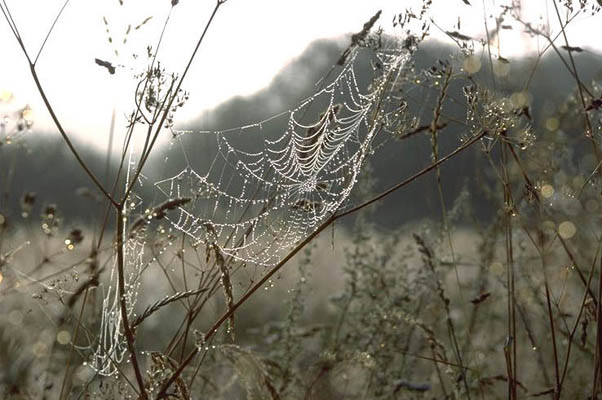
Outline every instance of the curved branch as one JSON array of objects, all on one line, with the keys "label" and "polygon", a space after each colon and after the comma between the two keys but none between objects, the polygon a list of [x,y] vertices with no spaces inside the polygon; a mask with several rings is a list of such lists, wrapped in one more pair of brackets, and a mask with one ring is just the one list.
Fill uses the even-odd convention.
[{"label": "curved branch", "polygon": [[[237,301],[215,322],[205,335],[205,341],[209,340],[217,331],[222,324],[278,271],[292,258],[324,230],[337,220],[360,210],[372,204],[398,190],[438,167],[459,153],[471,146],[486,135],[489,131],[483,131],[473,137],[448,155],[431,164],[403,181],[391,187],[380,194],[365,202],[351,209],[341,213],[333,215],[326,220],[284,257],[279,263],[274,266]],[[190,363],[199,352],[199,348],[194,348],[182,362],[178,368],[164,384],[158,392],[157,399],[165,397],[166,391],[181,374],[186,366]]]},{"label": "curved branch", "polygon": [[35,69],[35,65],[30,60],[30,69],[32,76],[45,105],[51,116],[51,117],[65,142],[81,167],[93,182],[95,185],[114,206],[117,206],[117,202],[113,198],[106,190],[95,175],[89,168],[81,157],[63,128],[50,103],[42,87]]}]

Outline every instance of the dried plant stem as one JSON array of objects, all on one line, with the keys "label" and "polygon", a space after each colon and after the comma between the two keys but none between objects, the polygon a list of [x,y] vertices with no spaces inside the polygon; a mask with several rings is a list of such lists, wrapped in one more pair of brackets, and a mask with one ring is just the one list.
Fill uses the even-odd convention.
[{"label": "dried plant stem", "polygon": [[[530,325],[528,315],[522,306],[518,302],[516,307],[518,314],[523,324],[525,330],[530,341],[531,346],[537,349],[538,347],[538,341],[536,341],[535,336]],[[544,382],[547,387],[551,386],[551,381],[549,377],[548,370],[548,364],[543,358],[542,352],[537,351],[537,360],[541,369],[543,377]]]},{"label": "dried plant stem", "polygon": [[70,348],[64,375],[62,382],[60,394],[58,399],[63,399],[63,395],[67,396],[68,392],[67,387],[67,382],[69,374],[70,366],[72,361],[75,344],[77,340],[81,323],[81,321],[87,300],[88,292],[88,288],[86,288],[79,315],[75,328],[73,335],[73,339]]},{"label": "dried plant stem", "polygon": [[93,182],[95,185],[113,205],[117,204],[110,194],[105,190],[103,186],[86,164],[79,154],[69,137],[63,128],[50,103],[40,82],[35,68],[35,64],[31,61],[20,38],[17,38],[28,61],[31,73],[37,88],[43,100],[43,101],[63,139],[81,167]]},{"label": "dried plant stem", "polygon": [[218,0],[212,12],[196,45],[182,74],[179,79],[177,84],[172,92],[171,96],[166,96],[165,100],[169,97],[167,104],[162,107],[164,111],[158,124],[154,135],[147,149],[146,153],[143,154],[139,162],[130,184],[126,190],[123,197],[125,202],[134,186],[156,142],[158,135],[166,120],[173,103],[175,100],[183,82],[202,43],[221,5],[226,2],[223,0]]},{"label": "dried plant stem", "polygon": [[378,201],[414,181],[420,177],[433,170],[439,166],[474,144],[489,133],[488,131],[483,131],[468,140],[449,154],[443,157],[436,162],[433,163],[423,169],[405,180],[393,186],[367,201],[337,215],[337,219],[356,212]]},{"label": "dried plant stem", "polygon": [[[569,258],[586,290],[587,293],[592,301],[597,305],[597,300],[596,296],[587,282],[587,281],[573,254],[565,240],[561,236],[557,234],[555,238],[559,240],[565,252]],[[518,155],[511,144],[507,142],[507,146],[517,164],[530,192],[534,197],[538,205],[541,205],[541,200],[538,194],[534,189],[535,187],[532,181],[527,174],[522,164]]]},{"label": "dried plant stem", "polygon": [[68,147],[80,166],[92,181],[98,190],[116,207],[117,203],[104,187],[95,175],[89,168],[81,157],[63,128],[51,105],[39,80],[34,64],[30,60],[29,62],[30,70],[35,83],[46,107],[51,116],[52,119]]},{"label": "dried plant stem", "polygon": [[507,341],[503,348],[504,355],[506,364],[506,373],[508,377],[508,398],[511,400],[515,398],[513,388],[513,383],[514,379],[512,377],[514,376],[513,367],[511,348],[513,345],[511,341]]},{"label": "dried plant stem", "polygon": [[449,396],[447,392],[447,390],[439,364],[440,361],[435,353],[435,349],[431,349],[432,359],[433,359],[436,372],[437,376],[441,389],[443,393],[443,398],[449,398]]},{"label": "dried plant stem", "polygon": [[[556,346],[555,331],[553,324],[553,317],[550,305],[548,280],[544,270],[544,276],[546,280],[546,296],[547,304],[545,307],[550,321],[553,339],[553,345],[556,376],[556,387],[549,392],[554,394],[555,398],[560,398],[562,387],[568,368],[568,359],[575,331],[585,304],[584,301],[579,311],[579,315],[572,330],[567,329],[566,335],[562,330],[558,331],[568,337],[569,344],[562,373],[559,373],[557,345]],[[565,252],[568,256],[577,272],[580,279],[584,286],[585,296],[589,296],[594,304],[598,305],[598,299],[593,293],[590,287],[591,278],[600,247],[600,242],[590,270],[590,277],[586,280],[566,242],[560,235],[556,234],[555,238],[559,239]],[[522,165],[518,156],[511,145],[507,146],[515,160],[526,183],[529,190],[531,190],[538,205],[541,205],[541,200],[535,191],[533,191],[533,185]],[[595,394],[599,377],[599,365],[595,361],[594,383],[593,385]],[[525,228],[525,231],[537,249],[541,256],[545,250],[543,243],[535,243]],[[598,339],[596,339],[596,346],[595,359],[598,359],[599,348]],[[525,316],[518,304],[516,306],[525,322]],[[544,366],[542,365],[545,380],[548,381]],[[509,186],[504,183],[504,188]]]},{"label": "dried plant stem", "polygon": [[140,325],[144,320],[163,307],[171,303],[187,298],[191,296],[197,295],[207,290],[208,289],[202,288],[204,289],[190,290],[192,291],[179,292],[171,296],[168,296],[161,300],[147,307],[144,312],[133,321],[131,325],[133,327]]},{"label": "dried plant stem", "polygon": [[124,258],[125,244],[125,216],[124,207],[120,206],[118,211],[116,224],[117,228],[116,248],[117,254],[118,290],[120,310],[126,342],[135,375],[140,391],[140,395],[142,399],[148,399],[148,397],[139,365],[136,353],[135,344],[135,338],[129,322],[127,306],[127,293],[125,287],[125,274],[124,270],[125,262]]},{"label": "dried plant stem", "polygon": [[596,353],[595,374],[593,398],[596,398],[597,389],[597,385],[600,379],[599,375],[601,370],[602,356],[602,311],[599,305],[602,304],[602,256],[600,259],[600,267],[598,277],[598,305],[596,308]]},{"label": "dried plant stem", "polygon": [[567,350],[559,384],[557,388],[557,395],[560,399],[562,388],[566,375],[568,369],[572,346],[574,336],[577,330],[582,315],[585,308],[586,302],[588,296],[588,292],[589,286],[593,277],[596,263],[600,250],[600,243],[594,257],[590,270],[587,282],[587,286],[582,299],[578,314],[576,318],[572,329],[569,335]]},{"label": "dried plant stem", "polygon": [[572,74],[576,80],[583,113],[585,121],[585,137],[591,142],[594,153],[599,164],[602,160],[602,154],[599,148],[599,145],[593,137],[592,125],[586,110],[587,106],[585,100],[583,90],[583,85],[580,80],[577,68],[574,60],[566,33],[564,25],[561,18],[556,0],[553,0],[553,3],[557,18],[560,25],[566,48],[569,55],[569,59],[571,64]]},{"label": "dried plant stem", "polygon": [[507,294],[507,306],[508,312],[507,319],[508,323],[507,332],[507,338],[508,348],[505,348],[507,362],[508,376],[508,396],[509,400],[517,400],[517,370],[516,327],[516,309],[515,288],[514,265],[512,231],[512,215],[514,212],[514,206],[510,186],[510,180],[507,165],[508,164],[506,146],[501,146],[501,154],[502,180],[504,196],[504,221],[506,260],[507,272],[506,276]]},{"label": "dried plant stem", "polygon": [[485,30],[487,42],[487,48],[490,71],[493,89],[497,89],[497,85],[495,77],[496,76],[494,72],[493,65],[493,59],[491,51],[491,42],[490,33],[488,28],[487,15],[487,8],[485,4],[485,0],[482,0],[483,8],[483,19]]},{"label": "dried plant stem", "polygon": [[[433,114],[433,120],[430,127],[432,151],[432,158],[433,162],[437,162],[439,158],[439,149],[438,142],[439,124],[444,102],[446,98],[453,71],[449,66],[445,70],[445,76],[437,102]],[[443,188],[441,180],[441,173],[440,166],[435,167],[435,176],[445,232],[450,252],[461,302],[464,304],[461,284],[458,271],[448,218],[443,192]],[[456,359],[462,370],[461,376],[466,392],[467,399],[471,399],[468,383],[466,377],[462,355],[459,347],[454,325],[450,313],[449,306],[446,307],[448,331]]]},{"label": "dried plant stem", "polygon": [[33,62],[34,66],[37,62],[53,30],[61,15],[65,9],[68,4],[70,0],[65,0],[64,4],[63,5],[59,11],[46,35],[46,36]]},{"label": "dried plant stem", "polygon": [[[50,114],[53,121],[64,141],[80,166],[92,181],[97,188],[113,205],[117,205],[117,203],[110,194],[109,194],[95,175],[89,168],[71,141],[55,113],[48,99],[39,79],[35,66],[35,61],[32,61],[22,40],[7,4],[3,1],[0,8],[12,31],[23,53],[27,60],[32,77],[47,109]],[[59,18],[62,11],[67,4],[66,2],[54,22]],[[46,39],[48,38],[54,26],[54,23],[48,33]],[[41,52],[44,45],[42,45]]]},{"label": "dried plant stem", "polygon": [[[199,281],[199,287],[205,287],[210,288],[200,296],[196,296],[192,304],[188,313],[178,327],[173,337],[165,347],[163,353],[169,356],[175,351],[179,343],[182,343],[182,349],[185,349],[186,343],[183,339],[189,335],[189,331],[192,325],[192,323],[200,313],[206,303],[219,287],[221,281],[219,278],[219,271],[215,271],[216,267],[215,264],[207,275],[206,281]],[[181,354],[180,361],[184,358]],[[184,332],[180,331],[184,328]]]},{"label": "dried plant stem", "polygon": [[[560,378],[558,357],[558,353],[556,337],[553,312],[551,306],[549,286],[547,278],[545,278],[545,283],[544,283],[546,299],[547,310],[550,327],[550,330],[552,338],[552,344],[554,360],[554,366],[556,385],[554,397],[555,399],[558,398],[558,393],[560,385]],[[542,268],[546,269],[545,262],[542,255]]]},{"label": "dried plant stem", "polygon": [[[380,194],[365,202],[349,210],[333,215],[321,224],[292,250],[277,264],[273,267],[219,318],[205,334],[205,340],[209,340],[217,331],[222,324],[244,303],[293,257],[323,231],[334,222],[341,218],[356,212],[372,204],[407,185],[436,168],[454,156],[471,146],[487,134],[487,131],[483,131],[470,139],[446,156],[433,163],[405,180],[391,187]],[[164,398],[166,391],[181,374],[186,366],[198,355],[199,349],[195,347],[181,363],[177,370],[171,376],[162,386],[158,393],[158,398]]]}]

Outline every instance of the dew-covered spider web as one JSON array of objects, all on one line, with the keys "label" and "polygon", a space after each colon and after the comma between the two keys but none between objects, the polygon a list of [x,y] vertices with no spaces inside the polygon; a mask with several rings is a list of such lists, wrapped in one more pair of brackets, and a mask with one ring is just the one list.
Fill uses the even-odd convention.
[{"label": "dew-covered spider web", "polygon": [[[98,343],[91,359],[90,365],[99,375],[111,376],[119,372],[117,367],[123,360],[127,350],[127,346],[123,336],[123,321],[121,313],[119,292],[118,285],[117,258],[115,256],[108,281],[103,287],[103,299]],[[129,320],[131,320],[138,297],[141,273],[144,267],[149,262],[144,260],[146,244],[145,229],[128,232],[129,217],[117,222],[123,224],[123,230],[128,233],[123,243],[124,282],[125,289],[125,302]],[[126,171],[125,187],[128,187],[135,164],[132,159],[134,153],[130,151]],[[140,209],[142,205],[142,199],[135,194],[131,194],[129,199],[128,208],[132,210]]]},{"label": "dew-covered spider web", "polygon": [[[177,140],[185,141],[186,164],[177,174],[154,184],[168,199],[189,198],[189,203],[167,217],[173,227],[189,236],[197,244],[216,244],[224,254],[245,262],[261,265],[274,265],[282,259],[284,253],[329,217],[346,206],[349,196],[357,180],[363,162],[380,127],[377,113],[381,110],[384,85],[402,70],[408,55],[398,51],[382,51],[377,54],[379,75],[363,89],[356,75],[358,49],[354,49],[348,56],[334,79],[293,109],[264,121],[237,128],[220,131],[176,131]],[[199,138],[217,149],[211,162],[197,168],[197,155],[187,150],[191,140]]]},{"label": "dew-covered spider web", "polygon": [[[398,45],[391,48],[377,50],[373,56],[370,82],[360,83],[357,76],[358,68],[370,68],[368,64],[357,61],[361,49],[356,48],[346,53],[345,59],[333,68],[316,92],[291,109],[260,122],[221,131],[175,131],[170,151],[182,152],[183,157],[168,157],[166,165],[173,173],[170,177],[156,181],[154,185],[167,203],[178,204],[162,216],[173,228],[191,238],[193,246],[206,245],[235,260],[255,265],[266,266],[277,264],[291,248],[331,216],[349,206],[349,196],[357,181],[363,162],[372,151],[372,144],[385,119],[390,117],[390,93],[403,73],[409,54]],[[103,286],[103,302],[100,333],[90,365],[100,374],[109,376],[118,372],[117,367],[123,360],[128,348],[124,339],[115,260],[108,283]],[[145,259],[146,225],[142,224],[140,229],[131,229],[138,221],[155,218],[151,210],[143,211],[145,200],[132,194],[128,200],[128,213],[122,222],[126,236],[124,240],[125,302],[130,323],[134,314],[142,272],[155,258]],[[134,153],[130,152],[125,187],[130,185]]]}]

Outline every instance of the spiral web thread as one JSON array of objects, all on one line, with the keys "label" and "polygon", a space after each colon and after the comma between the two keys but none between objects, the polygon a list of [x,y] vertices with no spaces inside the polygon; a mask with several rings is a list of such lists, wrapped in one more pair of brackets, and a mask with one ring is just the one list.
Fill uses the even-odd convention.
[{"label": "spiral web thread", "polygon": [[[408,57],[406,52],[397,47],[377,52],[376,57],[382,66],[370,87],[363,91],[359,88],[356,75],[358,48],[352,51],[334,80],[293,109],[262,122],[223,131],[177,131],[178,139],[194,140],[196,134],[213,141],[217,151],[209,167],[199,170],[189,161],[183,170],[172,177],[155,183],[156,187],[168,198],[191,198],[190,203],[167,216],[172,226],[192,238],[195,245],[217,245],[224,254],[244,262],[267,266],[278,263],[285,252],[338,210],[344,208],[378,128],[375,122],[387,80],[400,73]],[[321,115],[313,122],[304,122],[308,116],[322,110]],[[276,127],[286,125],[284,131]],[[193,162],[194,157],[186,156]]]},{"label": "spiral web thread", "polygon": [[[189,198],[187,204],[169,212],[165,217],[173,227],[193,239],[193,245],[216,245],[222,253],[243,262],[266,266],[273,265],[281,260],[284,253],[331,215],[344,208],[378,129],[376,113],[383,111],[384,94],[401,74],[409,54],[397,46],[375,54],[381,66],[368,89],[360,90],[356,77],[358,49],[351,51],[340,72],[330,83],[294,108],[258,123],[221,131],[176,131],[176,140],[182,144],[184,139],[191,141],[202,138],[204,144],[211,140],[217,152],[205,168],[195,167],[195,159],[184,150],[186,165],[178,174],[155,183],[155,187],[168,199]],[[120,311],[116,265],[115,259],[109,281],[105,286],[99,340],[89,365],[101,375],[110,376],[118,373],[117,367],[124,359],[127,349],[123,334],[123,323]],[[126,236],[124,243],[124,263],[127,313],[131,318],[137,300],[141,273],[153,259],[145,261],[146,232],[144,228]],[[142,199],[132,195],[128,205],[128,216],[141,206]],[[125,187],[129,186],[131,170],[136,164],[130,151]],[[309,123],[304,121],[321,110],[320,116]],[[127,227],[131,222],[129,216],[120,221]]]}]

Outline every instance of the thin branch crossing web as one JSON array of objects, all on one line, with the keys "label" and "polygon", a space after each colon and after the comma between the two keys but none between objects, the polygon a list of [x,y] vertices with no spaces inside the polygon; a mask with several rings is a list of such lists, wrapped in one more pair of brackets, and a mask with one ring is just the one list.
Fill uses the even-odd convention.
[{"label": "thin branch crossing web", "polygon": [[[345,59],[332,68],[321,88],[294,108],[258,123],[221,131],[175,131],[170,151],[182,149],[184,157],[168,157],[166,166],[175,172],[173,176],[155,182],[153,187],[166,198],[157,212],[175,229],[190,238],[193,246],[205,246],[232,260],[259,266],[276,265],[293,246],[313,231],[328,218],[348,207],[349,196],[358,179],[362,164],[371,151],[374,139],[394,112],[390,110],[392,104],[391,89],[400,83],[409,53],[398,44],[393,48],[375,50],[371,81],[360,84],[356,75],[362,64],[358,56],[362,50],[356,46],[346,53]],[[144,199],[131,193],[127,203],[128,211],[122,221],[126,235],[124,239],[125,300],[128,316],[133,318],[142,272],[157,258],[145,259],[144,252],[148,245],[146,223],[157,216],[152,209],[138,215]],[[126,353],[115,260],[109,282],[103,286],[104,296],[100,333],[90,365],[101,375],[113,375]],[[134,154],[130,152],[125,187],[130,186]],[[135,187],[142,189],[146,180],[139,177]],[[206,158],[207,149],[212,149],[212,157]],[[365,61],[362,68],[371,68]]]},{"label": "thin branch crossing web", "polygon": [[302,239],[328,217],[345,207],[348,197],[356,182],[363,162],[380,127],[378,121],[385,86],[404,66],[408,55],[403,52],[382,51],[377,54],[381,66],[379,74],[367,88],[361,89],[356,76],[358,49],[354,49],[348,56],[337,76],[329,83],[291,110],[262,122],[223,131],[209,132],[177,131],[178,139],[200,135],[213,142],[217,151],[211,163],[202,168],[194,168],[194,154],[187,156],[187,165],[176,175],[155,183],[156,187],[168,198],[189,198],[189,202],[167,217],[173,227],[191,237],[195,244],[217,245],[224,254],[245,262],[268,266],[278,263],[286,250]]},{"label": "thin branch crossing web", "polygon": [[[98,343],[91,360],[90,366],[101,375],[110,376],[118,373],[117,367],[123,360],[128,347],[123,339],[123,321],[120,311],[120,300],[118,287],[117,264],[118,260],[115,256],[108,281],[103,287],[103,299]],[[146,244],[145,229],[131,231],[123,242],[125,301],[129,320],[132,317],[137,300],[140,286],[140,279],[144,266],[148,264],[144,260]],[[127,188],[131,179],[131,172],[135,164],[132,160],[134,152],[130,151],[128,159],[128,167],[126,171],[125,187]],[[132,209],[140,208],[141,200],[137,195],[132,194],[128,205]],[[126,233],[130,218],[126,217],[119,221],[123,225],[123,229]]]}]

